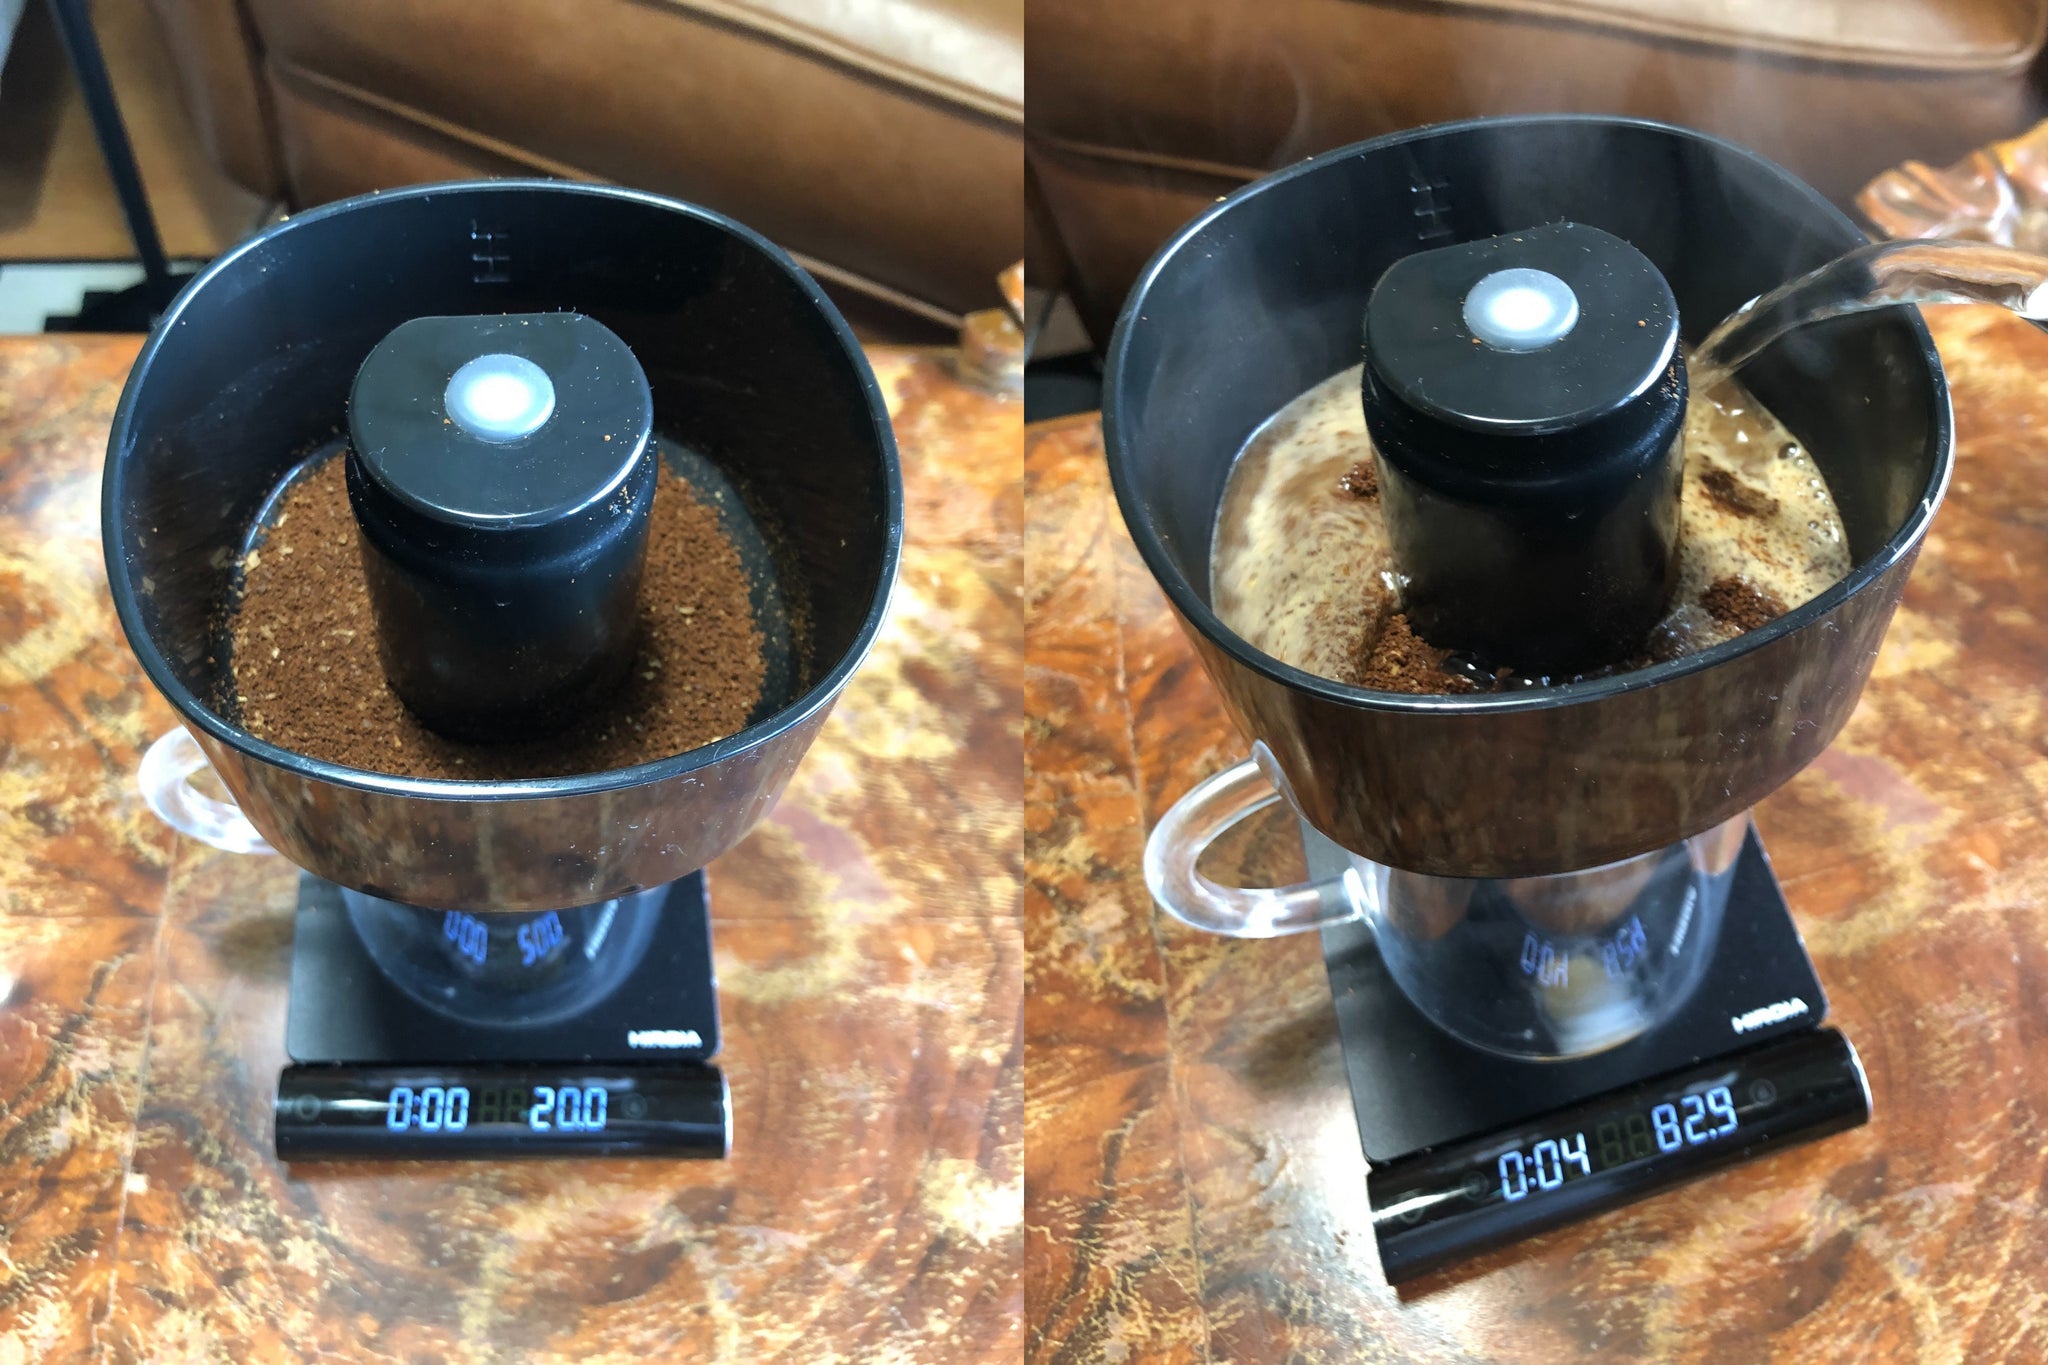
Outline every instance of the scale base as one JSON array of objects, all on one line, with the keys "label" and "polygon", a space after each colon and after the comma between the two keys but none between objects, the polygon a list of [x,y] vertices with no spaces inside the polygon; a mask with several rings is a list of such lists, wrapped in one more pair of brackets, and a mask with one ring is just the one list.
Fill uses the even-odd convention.
[{"label": "scale base", "polygon": [[[1753,828],[1738,858],[1715,954],[1690,998],[1666,1024],[1608,1051],[1572,1060],[1532,1061],[1481,1051],[1453,1038],[1426,1019],[1393,982],[1365,925],[1351,923],[1324,929],[1323,944],[1362,1144],[1369,1161],[1368,1192],[1383,1272],[1397,1284],[1477,1253],[1641,1198],[1719,1168],[1865,1123],[1871,1111],[1867,1081],[1849,1040],[1821,1025],[1827,1002]],[[1305,830],[1310,875],[1328,876],[1346,866],[1342,852]]]},{"label": "scale base", "polygon": [[[709,1060],[719,1049],[719,1025],[704,874],[700,872],[632,898],[651,922],[644,946],[620,941],[616,947],[639,953],[605,994],[573,1012],[524,1017],[509,1009],[502,1019],[452,1017],[401,988],[373,958],[349,913],[339,887],[309,875],[302,876],[297,911],[287,1029],[287,1052],[297,1064],[392,1065],[489,1063],[635,1063]],[[563,946],[573,952],[578,946],[573,937]]]},{"label": "scale base", "polygon": [[[1323,929],[1323,949],[1338,1017],[1342,1048],[1365,1153],[1375,1164],[1504,1128],[1608,1092],[1821,1024],[1827,1001],[1755,830],[1749,830],[1738,860],[1715,956],[1689,1000],[1669,1022],[1629,1042],[1594,1055],[1569,1060],[1527,1061],[1478,1050],[1453,1038],[1424,1017],[1391,980],[1366,926],[1355,921]],[[1732,1020],[1789,1000],[1805,1006],[1796,1015],[1736,1032]],[[1311,877],[1326,875],[1339,851],[1313,834],[1305,840]]]},{"label": "scale base", "polygon": [[[729,1150],[730,1104],[723,1077],[709,1062],[720,1046],[718,1011],[704,873],[592,908],[519,916],[433,912],[357,895],[310,875],[301,877],[287,1018],[287,1051],[294,1064],[279,1079],[276,1144],[282,1158],[661,1155],[722,1157]],[[482,1100],[518,1091],[521,1106],[577,1095],[616,1097],[613,1111],[579,1097],[566,1122],[559,1111],[517,1120],[509,1108],[487,1122]],[[400,1098],[433,1095],[433,1108],[401,1112]],[[461,1127],[441,1097],[464,1096]]]}]

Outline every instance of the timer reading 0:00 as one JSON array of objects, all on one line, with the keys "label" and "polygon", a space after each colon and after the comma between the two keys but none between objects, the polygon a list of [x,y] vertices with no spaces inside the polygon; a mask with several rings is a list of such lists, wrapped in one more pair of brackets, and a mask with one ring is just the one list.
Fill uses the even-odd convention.
[{"label": "timer reading 0:00", "polygon": [[[603,1086],[573,1087],[536,1086],[529,1088],[483,1090],[476,1095],[477,1120],[484,1123],[521,1122],[536,1132],[600,1132],[608,1125],[609,1091]],[[469,1086],[429,1086],[416,1089],[406,1086],[392,1087],[387,1097],[386,1127],[392,1130],[455,1133],[468,1129],[472,1107],[472,1095]]]}]

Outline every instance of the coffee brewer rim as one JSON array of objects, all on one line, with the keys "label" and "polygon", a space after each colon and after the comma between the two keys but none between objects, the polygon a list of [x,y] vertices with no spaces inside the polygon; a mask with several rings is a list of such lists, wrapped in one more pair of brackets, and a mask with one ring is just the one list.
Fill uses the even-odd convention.
[{"label": "coffee brewer rim", "polygon": [[[1174,564],[1117,455],[1120,439],[1117,405],[1105,400],[1101,422],[1110,482],[1126,527],[1155,581],[1180,617],[1246,667],[1290,689],[1359,710],[1415,714],[1502,715],[1599,702],[1716,667],[1796,633],[1824,619],[1919,548],[1953,475],[1953,419],[1946,377],[1931,335],[1916,309],[1901,317],[1929,371],[1934,422],[1929,438],[1949,457],[1935,459],[1933,475],[1912,512],[1878,549],[1825,590],[1765,625],[1693,654],[1612,675],[1508,694],[1404,694],[1361,688],[1302,670],[1258,648],[1229,627]],[[1688,139],[1771,173],[1808,198],[1812,206],[1859,236],[1855,223],[1802,179],[1753,150],[1700,130],[1645,118],[1570,113],[1480,117],[1426,125],[1335,148],[1256,179],[1214,202],[1179,228],[1149,259],[1126,296],[1105,355],[1104,394],[1118,394],[1134,333],[1145,321],[1141,309],[1152,287],[1180,254],[1241,203],[1330,165],[1417,141],[1466,131],[1510,127],[1577,127],[1662,133]]]},{"label": "coffee brewer rim", "polygon": [[[834,702],[872,650],[886,621],[899,578],[905,515],[901,462],[885,397],[853,330],[816,281],[789,253],[752,228],[712,209],[650,191],[537,177],[435,182],[369,192],[290,215],[229,249],[188,280],[151,330],[127,375],[110,430],[101,497],[101,532],[110,592],[123,633],[149,681],[187,723],[252,759],[335,785],[393,796],[473,802],[506,802],[591,795],[673,779],[710,767],[804,722]],[[270,743],[222,717],[179,680],[143,623],[135,589],[119,557],[124,543],[118,512],[126,482],[121,452],[129,445],[140,380],[181,322],[183,312],[209,285],[290,232],[382,201],[537,191],[635,203],[696,219],[752,248],[783,273],[822,316],[853,369],[873,424],[882,477],[884,525],[877,585],[851,646],[803,694],[764,718],[710,744],[633,766],[555,777],[474,781],[408,777],[349,767]]]}]

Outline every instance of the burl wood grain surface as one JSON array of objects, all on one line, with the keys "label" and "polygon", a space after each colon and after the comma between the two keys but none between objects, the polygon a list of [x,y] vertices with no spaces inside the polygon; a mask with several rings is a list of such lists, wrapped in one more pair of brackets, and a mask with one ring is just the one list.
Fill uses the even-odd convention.
[{"label": "burl wood grain surface", "polygon": [[1841,1025],[1861,1049],[1877,1107],[1869,1127],[1767,1158],[1391,1292],[1380,1274],[1326,976],[1313,938],[1238,943],[1201,935],[1156,914],[1140,877],[1148,826],[1194,782],[1245,754],[1117,518],[1093,421],[1052,423],[1027,432],[1026,624],[1026,1357],[1037,1362],[1635,1359],[1992,1361],[2048,1358],[2048,666],[2048,337],[1999,313],[1957,310],[1930,315],[1954,388],[1959,468],[1854,720],[1822,759],[1755,812]]},{"label": "burl wood grain surface", "polygon": [[106,434],[134,339],[0,338],[0,1072],[0,1361],[552,1360],[949,1362],[1018,1359],[1022,1352],[1020,795],[1022,650],[1019,406],[962,388],[940,354],[880,349],[871,356],[895,416],[906,472],[909,534],[891,622],[770,821],[709,871],[736,1136],[728,1162],[367,1163],[282,1168],[272,1156],[269,1112],[282,1046],[295,871],[281,859],[228,856],[170,834],[145,810],[133,783],[140,751],[172,720],[127,653],[104,590],[97,503]]}]

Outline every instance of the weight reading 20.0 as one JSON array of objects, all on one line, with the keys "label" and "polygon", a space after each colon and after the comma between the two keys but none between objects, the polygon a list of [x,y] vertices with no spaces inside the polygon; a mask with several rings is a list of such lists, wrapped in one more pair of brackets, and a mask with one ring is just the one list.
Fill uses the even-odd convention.
[{"label": "weight reading 20.0", "polygon": [[610,1094],[604,1086],[538,1086],[514,1089],[486,1089],[473,1096],[470,1087],[429,1085],[424,1087],[394,1086],[386,1099],[386,1127],[394,1131],[458,1133],[468,1130],[473,1114],[477,1122],[486,1124],[519,1123],[536,1132],[598,1132],[607,1128]]},{"label": "weight reading 20.0", "polygon": [[1710,1143],[1735,1131],[1739,1123],[1729,1086],[1723,1085],[1653,1106],[1647,1113],[1635,1111],[1595,1124],[1593,1150],[1589,1153],[1586,1133],[1578,1132],[1562,1138],[1540,1140],[1528,1149],[1514,1148],[1502,1153],[1495,1164],[1501,1196],[1509,1202],[1521,1201],[1532,1193],[1558,1189],[1568,1180],[1648,1157]]}]

